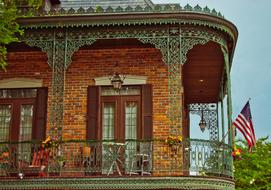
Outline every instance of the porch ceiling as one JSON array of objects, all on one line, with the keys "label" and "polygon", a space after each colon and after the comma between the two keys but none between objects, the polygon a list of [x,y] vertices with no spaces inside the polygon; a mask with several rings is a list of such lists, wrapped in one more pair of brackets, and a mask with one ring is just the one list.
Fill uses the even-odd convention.
[{"label": "porch ceiling", "polygon": [[184,65],[183,72],[183,76],[185,99],[185,104],[196,103],[206,103],[217,102],[219,99],[220,86],[220,82],[222,78],[224,61],[223,54],[221,50],[219,45],[213,42],[209,42],[204,45],[196,45],[188,52],[187,57],[187,61]]}]

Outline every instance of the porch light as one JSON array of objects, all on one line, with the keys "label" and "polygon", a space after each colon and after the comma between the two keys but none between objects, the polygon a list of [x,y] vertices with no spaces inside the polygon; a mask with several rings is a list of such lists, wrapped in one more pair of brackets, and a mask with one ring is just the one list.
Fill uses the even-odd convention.
[{"label": "porch light", "polygon": [[203,111],[202,109],[201,119],[199,125],[200,128],[202,132],[204,132],[207,125],[205,120],[204,119],[203,115]]},{"label": "porch light", "polygon": [[113,75],[110,79],[112,85],[115,90],[120,90],[124,81],[124,78],[126,77],[122,77],[117,73],[115,73],[114,76]]}]

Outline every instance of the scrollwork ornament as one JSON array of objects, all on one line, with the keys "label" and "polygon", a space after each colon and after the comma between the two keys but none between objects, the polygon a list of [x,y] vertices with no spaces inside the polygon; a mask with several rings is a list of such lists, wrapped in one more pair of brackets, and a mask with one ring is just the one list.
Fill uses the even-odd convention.
[{"label": "scrollwork ornament", "polygon": [[26,44],[32,47],[39,47],[42,51],[43,52],[47,54],[48,60],[48,64],[51,68],[52,67],[53,59],[53,40],[43,41],[45,40],[29,40],[25,41]]},{"label": "scrollwork ornament", "polygon": [[181,63],[184,64],[187,60],[187,55],[188,51],[192,49],[194,46],[199,44],[203,45],[207,43],[208,41],[208,39],[194,38],[182,38],[182,47],[181,54],[182,52],[181,60],[182,58]]},{"label": "scrollwork ornament", "polygon": [[80,39],[68,39],[67,41],[67,45],[66,43],[67,47],[66,57],[65,66],[65,70],[67,70],[67,69],[71,63],[72,61],[72,57],[73,53],[79,50],[79,48],[85,45],[89,45],[93,44],[96,40],[97,39],[82,39],[78,38]]},{"label": "scrollwork ornament", "polygon": [[202,104],[197,103],[193,104],[189,104],[189,111],[191,114],[195,114],[201,116],[202,116],[206,123],[209,130],[210,140],[218,140],[219,131],[218,124],[218,109],[217,105],[213,103],[209,104]]},{"label": "scrollwork ornament", "polygon": [[161,51],[162,57],[164,63],[167,63],[168,57],[167,46],[168,48],[168,42],[167,38],[138,38],[138,40],[145,44],[149,43],[150,44],[154,45],[155,47]]}]

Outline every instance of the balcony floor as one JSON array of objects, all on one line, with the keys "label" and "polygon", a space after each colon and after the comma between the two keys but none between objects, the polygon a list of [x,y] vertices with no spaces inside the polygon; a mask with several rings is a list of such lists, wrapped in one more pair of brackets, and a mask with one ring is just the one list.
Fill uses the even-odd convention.
[{"label": "balcony floor", "polygon": [[10,178],[0,179],[0,189],[21,189],[19,190],[26,189],[87,189],[98,189],[102,190],[113,189],[124,189],[131,190],[150,189],[148,190],[155,189],[205,189],[205,190],[209,189],[234,190],[234,181],[229,179],[209,177],[149,177],[151,176],[144,177],[140,176],[134,177],[123,177],[118,177],[98,178],[84,178],[86,177],[78,178],[67,177],[47,178],[28,178],[18,179]]}]

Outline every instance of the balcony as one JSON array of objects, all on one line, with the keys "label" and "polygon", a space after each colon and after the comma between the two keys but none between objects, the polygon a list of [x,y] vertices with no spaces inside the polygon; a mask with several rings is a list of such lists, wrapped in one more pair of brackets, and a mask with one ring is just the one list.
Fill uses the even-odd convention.
[{"label": "balcony", "polygon": [[227,145],[211,141],[192,139],[170,146],[161,140],[145,141],[139,141],[131,140],[123,142],[103,141],[82,141],[72,140],[60,143],[59,146],[43,149],[40,143],[29,142],[13,143],[1,143],[0,146],[0,187],[7,189],[11,189],[25,187],[24,189],[49,188],[63,189],[63,183],[68,188],[106,189],[114,187],[117,189],[126,188],[130,189],[172,188],[183,188],[188,187],[192,189],[200,189],[199,185],[212,189],[234,188],[234,181],[233,183],[231,148]]}]

